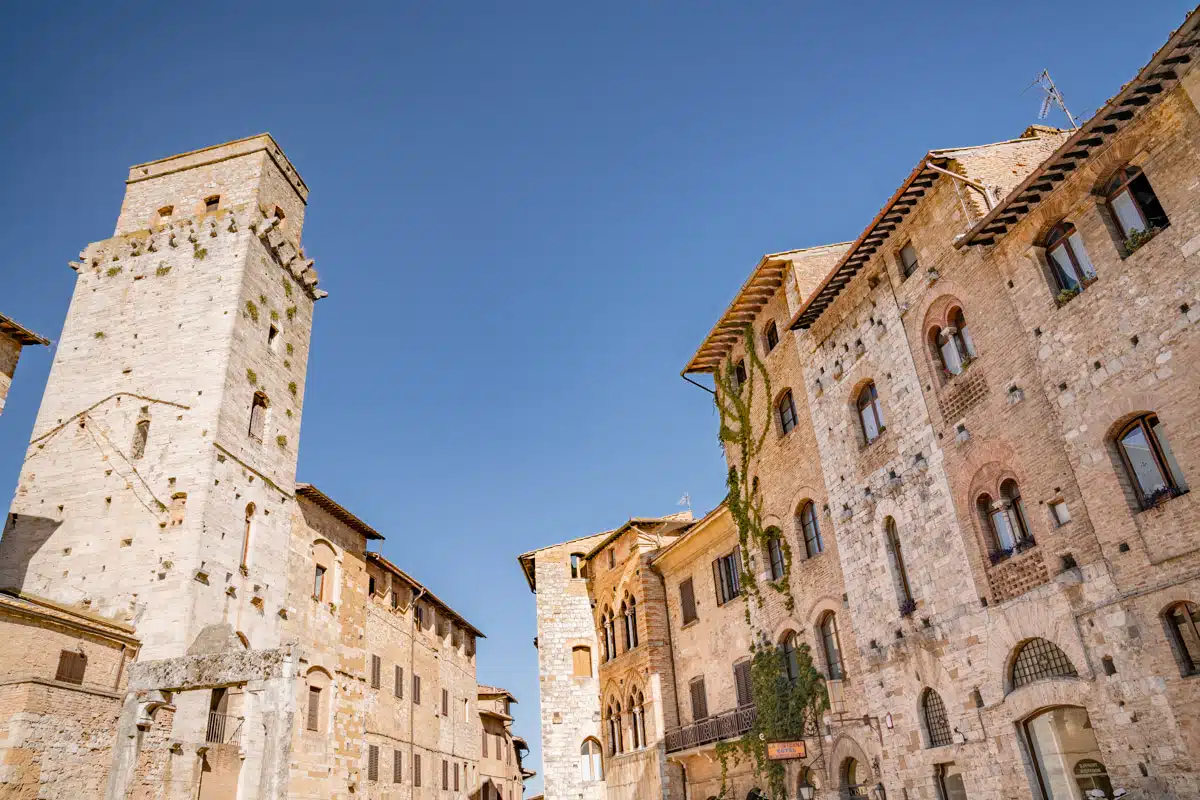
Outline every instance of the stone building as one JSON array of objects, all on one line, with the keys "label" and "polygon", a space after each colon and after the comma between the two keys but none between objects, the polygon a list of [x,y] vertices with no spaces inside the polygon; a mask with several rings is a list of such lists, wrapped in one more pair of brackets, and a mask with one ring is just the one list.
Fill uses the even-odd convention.
[{"label": "stone building", "polygon": [[23,346],[40,345],[49,346],[48,340],[29,330],[10,318],[0,314],[0,413],[2,413]]},{"label": "stone building", "polygon": [[[1200,434],[1194,425],[1198,361],[1200,223],[1194,177],[1200,167],[1200,78],[1193,69],[1200,44],[1200,12],[1194,12],[1136,76],[1076,131],[1033,126],[1013,140],[925,153],[854,242],[764,256],[685,369],[685,374],[729,370],[767,435],[748,467],[758,482],[767,546],[748,545],[721,507],[655,548],[646,563],[662,577],[667,650],[659,680],[674,682],[676,726],[646,731],[630,706],[604,708],[602,739],[608,797],[627,798],[625,771],[664,776],[654,796],[703,800],[719,793],[721,776],[711,748],[748,728],[738,670],[755,642],[789,650],[806,643],[825,678],[832,705],[788,772],[789,792],[934,800],[1110,797],[1122,787],[1134,798],[1200,797],[1197,676],[1200,672],[1200,560],[1189,483],[1200,468]],[[587,560],[598,640],[607,640],[611,587]],[[794,605],[766,590],[762,606],[744,601],[739,580],[786,579]],[[542,643],[543,719],[561,713]],[[556,629],[559,620],[541,613],[551,575],[538,572],[539,638]],[[727,777],[732,797],[754,796],[754,775],[734,770]],[[582,769],[563,760],[544,763],[549,800],[578,796],[555,790],[554,770]],[[646,683],[656,680],[649,652],[637,657]],[[601,665],[600,702],[616,696]],[[654,601],[638,596],[639,618]],[[618,570],[638,570],[640,555]]]},{"label": "stone building", "polygon": [[8,701],[0,711],[0,797],[221,798],[465,798],[478,789],[475,641],[482,634],[420,583],[368,547],[384,537],[319,489],[296,481],[296,461],[314,303],[325,295],[300,244],[308,189],[272,138],[261,135],[133,167],[114,237],[85,247],[76,263],[76,287],[0,546],[0,631],[23,644],[0,659]]},{"label": "stone building", "polygon": [[518,701],[506,689],[480,684],[478,688],[478,714],[481,722],[480,755],[479,765],[480,777],[478,793],[471,795],[479,800],[522,800],[524,780],[528,777],[522,765],[524,754],[528,747],[524,740],[514,734],[512,727],[513,719],[511,706]]}]

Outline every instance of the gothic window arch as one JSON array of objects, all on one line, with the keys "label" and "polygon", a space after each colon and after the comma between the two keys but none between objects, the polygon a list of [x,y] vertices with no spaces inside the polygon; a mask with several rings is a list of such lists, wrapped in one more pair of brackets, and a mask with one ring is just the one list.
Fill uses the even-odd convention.
[{"label": "gothic window arch", "polygon": [[777,417],[780,427],[781,434],[786,435],[795,429],[798,423],[798,415],[793,395],[790,389],[786,389],[781,395],[776,403]]},{"label": "gothic window arch", "polygon": [[997,494],[983,493],[977,497],[976,504],[981,523],[988,535],[991,561],[997,563],[1011,555],[1029,548],[1035,544],[1022,501],[1019,486],[1015,479],[1008,478],[1000,483]]},{"label": "gothic window arch", "polygon": [[626,651],[631,650],[637,647],[639,642],[638,638],[637,619],[637,605],[635,597],[628,595],[622,604],[621,611],[624,628],[624,641]]},{"label": "gothic window arch", "polygon": [[250,413],[248,433],[251,438],[261,443],[264,438],[270,404],[266,394],[260,391],[254,393]]},{"label": "gothic window arch", "polygon": [[921,697],[921,709],[926,732],[928,736],[928,746],[932,748],[946,746],[952,744],[952,736],[945,706],[939,694],[931,688],[926,688]]}]

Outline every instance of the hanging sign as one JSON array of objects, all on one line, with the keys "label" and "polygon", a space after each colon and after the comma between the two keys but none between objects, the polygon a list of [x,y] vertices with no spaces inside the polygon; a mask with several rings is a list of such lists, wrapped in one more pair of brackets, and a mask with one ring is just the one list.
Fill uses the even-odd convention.
[{"label": "hanging sign", "polygon": [[802,741],[778,742],[767,742],[767,756],[768,760],[787,760],[802,759],[806,757],[806,743]]}]

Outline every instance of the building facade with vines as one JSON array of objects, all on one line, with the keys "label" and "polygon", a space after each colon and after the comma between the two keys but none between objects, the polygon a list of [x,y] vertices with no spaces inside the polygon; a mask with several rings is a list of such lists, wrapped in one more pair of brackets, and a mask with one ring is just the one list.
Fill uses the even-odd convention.
[{"label": "building facade with vines", "polygon": [[[663,692],[646,701],[664,706],[647,715],[603,705],[601,733],[608,796],[717,797],[883,797],[931,800],[1074,800],[1093,795],[1183,799],[1200,796],[1200,632],[1200,549],[1190,484],[1200,472],[1194,393],[1200,371],[1200,217],[1195,176],[1200,170],[1200,14],[1193,12],[1128,84],[1078,128],[1031,127],[1011,140],[924,153],[855,241],[764,256],[684,371],[712,377],[730,473],[727,503],[667,540],[638,539],[646,550],[611,563],[619,575],[652,572],[654,593],[665,598],[665,631],[600,667],[602,705],[609,675],[618,685],[661,664],[660,686],[673,681],[674,707]],[[610,636],[612,593],[604,556],[588,561],[597,642]],[[805,740],[806,755],[781,769],[762,759],[748,735]],[[780,715],[779,697],[811,680],[816,671],[822,697]],[[629,772],[661,781],[655,794],[629,794]],[[651,597],[635,596],[640,626]],[[638,647],[666,648],[670,657],[636,653]],[[772,685],[771,657],[787,679]],[[640,716],[655,722],[643,735]]]}]

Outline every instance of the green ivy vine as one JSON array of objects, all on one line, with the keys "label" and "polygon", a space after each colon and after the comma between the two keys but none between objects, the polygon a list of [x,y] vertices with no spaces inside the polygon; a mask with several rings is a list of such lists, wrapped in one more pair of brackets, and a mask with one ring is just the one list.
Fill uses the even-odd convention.
[{"label": "green ivy vine", "polygon": [[[753,625],[748,598],[744,615],[752,635],[751,698],[757,713],[752,729],[737,739],[717,743],[715,750],[721,763],[722,785],[719,797],[726,798],[729,765],[749,761],[759,782],[765,781],[768,795],[772,800],[785,800],[789,797],[784,763],[767,759],[767,743],[774,741],[794,741],[818,735],[821,713],[829,707],[824,678],[814,666],[808,644],[799,643],[796,649],[797,676],[789,680],[784,654]],[[763,597],[751,567],[751,551],[764,552],[774,531],[763,526],[762,511],[763,502],[758,477],[751,474],[773,425],[771,378],[756,349],[753,327],[744,327],[745,376],[740,378],[732,356],[715,374],[715,402],[720,418],[720,439],[729,463],[726,503],[737,528],[741,554],[740,577],[742,589],[762,607]],[[785,608],[791,612],[796,605],[790,587],[792,555],[786,536],[777,537],[784,557],[783,576],[767,585],[785,597]],[[755,400],[759,391],[767,399],[764,410],[758,412]]]}]

